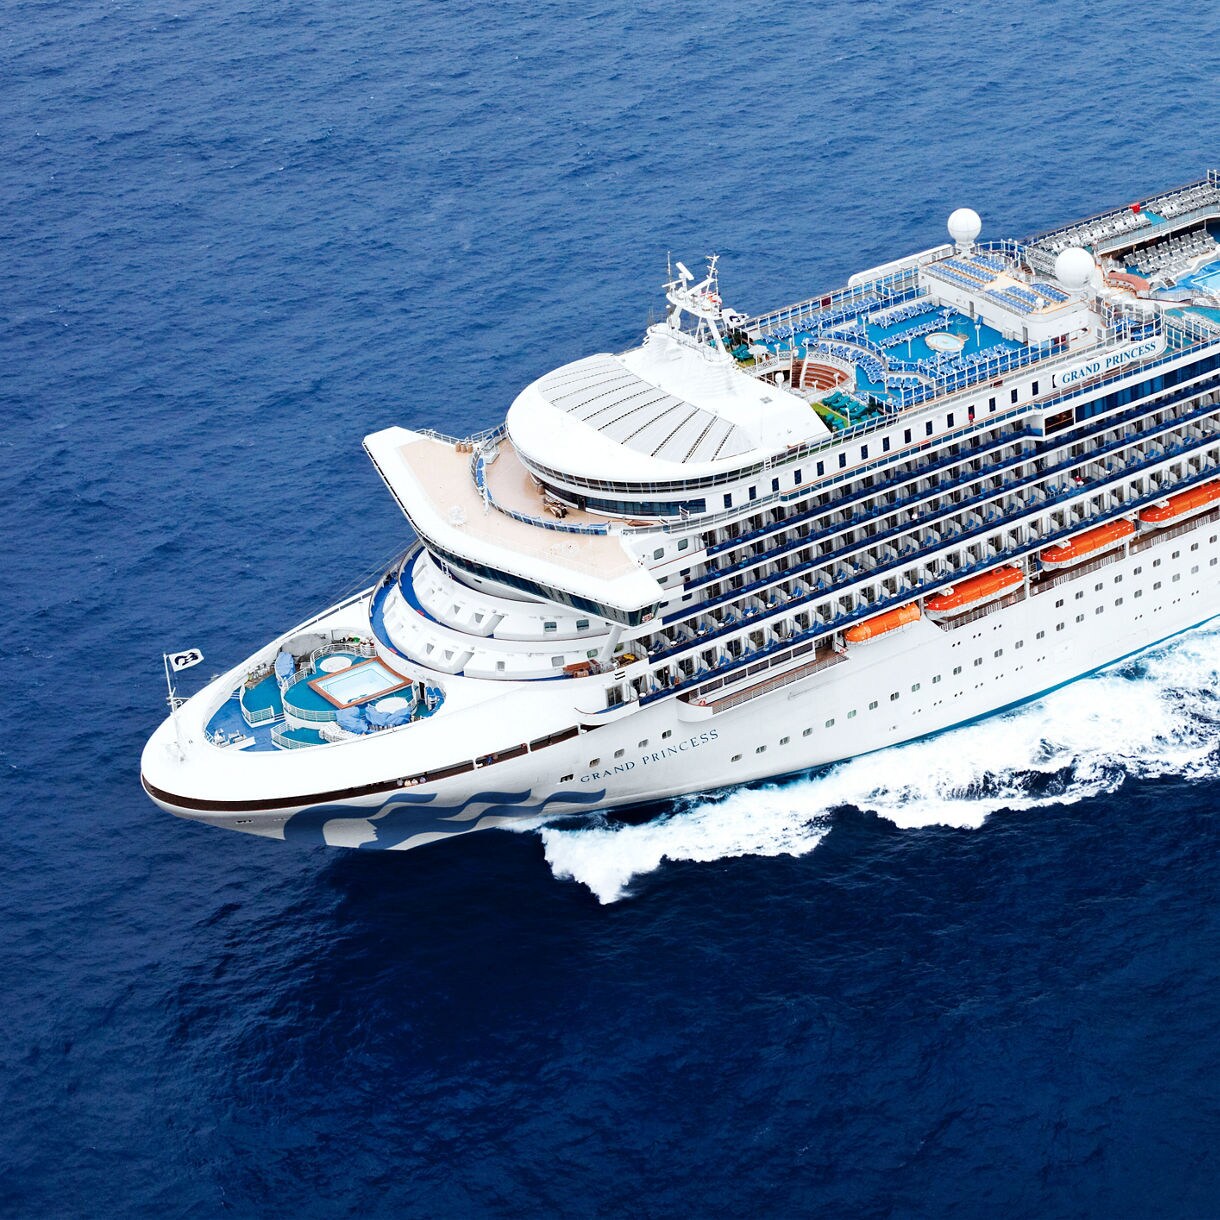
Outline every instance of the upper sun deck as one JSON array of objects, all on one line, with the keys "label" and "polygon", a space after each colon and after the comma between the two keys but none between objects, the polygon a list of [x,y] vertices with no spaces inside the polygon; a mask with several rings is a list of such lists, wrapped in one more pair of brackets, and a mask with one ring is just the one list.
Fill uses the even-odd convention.
[{"label": "upper sun deck", "polygon": [[663,324],[649,328],[644,344],[621,355],[598,354],[561,367],[525,388],[508,411],[507,430],[515,445],[536,465],[596,479],[613,470],[616,476],[643,483],[675,477],[675,467],[685,477],[714,472],[746,463],[752,456],[827,436],[827,427],[801,395],[745,374],[729,354]]}]

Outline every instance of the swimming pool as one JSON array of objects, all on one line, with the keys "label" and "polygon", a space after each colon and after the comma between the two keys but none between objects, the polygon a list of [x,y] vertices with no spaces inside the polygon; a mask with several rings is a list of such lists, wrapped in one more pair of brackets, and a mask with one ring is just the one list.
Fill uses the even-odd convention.
[{"label": "swimming pool", "polygon": [[373,659],[332,674],[325,674],[310,681],[308,685],[337,707],[348,707],[408,685],[409,680],[390,670],[378,660]]}]

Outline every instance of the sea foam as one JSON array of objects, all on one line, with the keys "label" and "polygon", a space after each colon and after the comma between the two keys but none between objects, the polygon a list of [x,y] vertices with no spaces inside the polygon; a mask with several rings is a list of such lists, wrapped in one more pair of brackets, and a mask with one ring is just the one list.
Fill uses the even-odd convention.
[{"label": "sea foam", "polygon": [[556,878],[577,880],[605,904],[627,896],[632,879],[657,870],[664,861],[709,861],[744,856],[802,855],[815,849],[829,831],[831,811],[846,805],[871,811],[905,829],[942,825],[977,829],[996,811],[1068,804],[1119,788],[1127,778],[1171,775],[1201,780],[1217,775],[1218,684],[1220,680],[1220,628],[1208,628],[1118,668],[1069,685],[1019,709],[927,738],[837,764],[805,779],[736,789],[716,796],[687,798],[665,815],[641,825],[620,824],[601,816],[589,821],[553,820],[520,827],[541,834],[547,860]]}]

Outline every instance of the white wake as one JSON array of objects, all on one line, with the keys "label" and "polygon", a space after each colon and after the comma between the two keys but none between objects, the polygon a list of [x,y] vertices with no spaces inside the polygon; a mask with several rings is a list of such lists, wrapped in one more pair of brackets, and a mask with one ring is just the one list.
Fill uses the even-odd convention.
[{"label": "white wake", "polygon": [[1077,682],[1019,710],[926,739],[841,763],[809,779],[726,792],[713,798],[693,798],[667,815],[642,825],[622,825],[600,817],[581,823],[564,820],[521,827],[539,832],[553,875],[585,884],[603,904],[624,897],[633,878],[656,870],[665,861],[709,861],[745,855],[800,855],[813,850],[829,830],[829,812],[845,804],[872,811],[905,829],[939,825],[978,827],[995,811],[1070,803],[1118,788],[1128,777],[1175,776],[1210,779],[1220,768],[1217,730],[1220,726],[1220,627],[1193,635],[1116,671]]}]

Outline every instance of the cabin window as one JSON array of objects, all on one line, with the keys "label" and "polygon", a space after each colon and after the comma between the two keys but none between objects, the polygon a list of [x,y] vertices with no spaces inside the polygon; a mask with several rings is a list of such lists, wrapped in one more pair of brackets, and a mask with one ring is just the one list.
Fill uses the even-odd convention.
[{"label": "cabin window", "polygon": [[846,453],[840,453],[839,455],[838,462],[840,469],[845,468],[847,463],[847,457]]},{"label": "cabin window", "polygon": [[824,462],[820,461],[816,463],[816,475],[820,477],[825,474],[825,467]]},{"label": "cabin window", "polygon": [[557,623],[553,621],[544,622],[544,632],[555,632],[557,629]]},{"label": "cabin window", "polygon": [[882,438],[882,452],[889,452],[891,443],[889,437]]},{"label": "cabin window", "polygon": [[1154,592],[1160,590],[1162,586],[1162,582],[1159,581],[1154,583],[1152,587]]},{"label": "cabin window", "polygon": [[732,756],[730,760],[733,762],[741,761],[742,755],[739,753]]},{"label": "cabin window", "polygon": [[793,481],[795,486],[799,485],[802,480],[802,472],[800,468],[796,468],[794,472]]},{"label": "cabin window", "polygon": [[908,428],[904,430],[904,443],[910,444],[912,440],[912,430]]},{"label": "cabin window", "polygon": [[658,548],[654,550],[653,555],[654,560],[658,560],[662,558],[664,554],[664,548]]},{"label": "cabin window", "polygon": [[989,406],[988,408],[990,413],[994,413],[997,405],[997,401],[995,397],[991,397],[989,400]]},{"label": "cabin window", "polygon": [[941,675],[936,675],[932,677],[932,684],[936,684],[940,683],[941,679]]},{"label": "cabin window", "polygon": [[899,697],[899,692],[892,692],[890,696],[890,701],[897,701]]},{"label": "cabin window", "polygon": [[1018,401],[1019,392],[1017,388],[1015,388],[1011,391],[1010,398],[1011,403],[1017,403]]},{"label": "cabin window", "polygon": [[749,501],[753,501],[757,499],[757,487],[752,485],[748,490],[748,497]]},{"label": "cabin window", "polygon": [[911,692],[914,693],[918,692],[921,688],[921,683],[914,683],[911,688]]},{"label": "cabin window", "polygon": [[871,701],[869,704],[869,710],[875,710],[878,706],[878,701]]},{"label": "cabin window", "polygon": [[865,461],[868,457],[868,449],[867,445],[862,445],[860,451],[861,459]]},{"label": "cabin window", "polygon": [[808,727],[803,730],[802,736],[807,737],[811,735],[813,731],[811,727]]},{"label": "cabin window", "polygon": [[833,727],[835,723],[835,718],[831,717],[833,718],[826,720],[824,727],[828,729]]},{"label": "cabin window", "polygon": [[1039,382],[1036,380],[1032,382],[1031,389],[1031,396],[1037,396],[1039,392]]},{"label": "cabin window", "polygon": [[960,675],[962,671],[962,666],[956,666],[953,670],[953,676]]},{"label": "cabin window", "polygon": [[723,498],[725,508],[728,509],[732,507],[733,502],[731,493],[726,493]]},{"label": "cabin window", "polygon": [[666,728],[661,735],[662,739],[667,739],[672,736],[672,730]]},{"label": "cabin window", "polygon": [[785,745],[790,743],[790,737],[786,736],[781,738],[779,744],[781,745]]},{"label": "cabin window", "polygon": [[767,747],[765,745],[761,745],[758,747],[756,747],[755,753],[760,754],[764,753]]},{"label": "cabin window", "polygon": [[953,428],[954,424],[955,417],[954,413],[948,413],[946,417],[946,424],[947,428]]},{"label": "cabin window", "polygon": [[587,630],[590,625],[590,619],[578,619],[576,622],[576,626],[577,630]]},{"label": "cabin window", "polygon": [[1043,639],[1045,636],[1045,630],[1041,630],[1036,633],[1036,639]]},{"label": "cabin window", "polygon": [[932,437],[934,428],[933,421],[930,420],[926,422],[925,429],[926,436]]},{"label": "cabin window", "polygon": [[778,478],[773,478],[771,482],[771,488],[772,492],[778,492],[779,490],[780,482]]},{"label": "cabin window", "polygon": [[854,708],[847,713],[847,718],[849,719],[854,718],[857,714],[857,712]]}]

